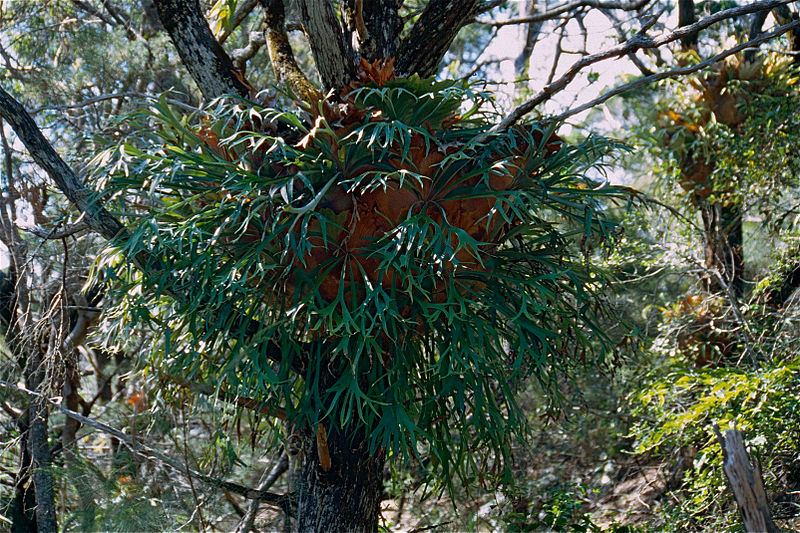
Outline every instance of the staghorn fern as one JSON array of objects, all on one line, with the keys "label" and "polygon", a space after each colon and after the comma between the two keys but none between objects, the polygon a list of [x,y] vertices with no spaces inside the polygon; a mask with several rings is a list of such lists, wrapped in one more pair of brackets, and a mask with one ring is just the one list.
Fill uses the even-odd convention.
[{"label": "staghorn fern", "polygon": [[[552,132],[531,125],[489,134],[493,116],[485,112],[488,96],[460,83],[415,79],[356,85],[340,101],[295,114],[240,100],[219,100],[199,116],[181,116],[163,100],[129,119],[135,131],[127,140],[97,155],[98,170],[111,176],[110,187],[134,235],[125,245],[128,257],[144,251],[169,268],[138,271],[116,260],[113,249],[101,263],[119,290],[116,330],[146,325],[161,335],[150,363],[160,376],[178,383],[209,383],[229,397],[248,397],[297,424],[332,423],[401,459],[429,453],[431,470],[448,483],[457,475],[467,482],[488,468],[501,469],[511,436],[525,431],[525,418],[514,401],[514,389],[523,377],[533,376],[554,395],[559,377],[590,352],[602,359],[608,344],[597,325],[606,280],[588,262],[590,249],[615,233],[603,202],[629,199],[628,191],[586,178],[584,173],[615,145],[597,137],[571,147]],[[332,382],[322,382],[323,369],[338,377]],[[476,444],[493,452],[474,456]],[[280,361],[268,349],[279,346]]]}]

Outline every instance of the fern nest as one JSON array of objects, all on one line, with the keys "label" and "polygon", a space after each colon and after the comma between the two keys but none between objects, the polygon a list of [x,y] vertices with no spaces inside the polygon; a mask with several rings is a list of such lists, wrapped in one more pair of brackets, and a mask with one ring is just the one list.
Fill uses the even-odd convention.
[{"label": "fern nest", "polygon": [[[536,175],[535,165],[561,148],[561,140],[555,133],[521,127],[490,151],[479,155],[485,133],[470,128],[470,117],[479,111],[484,99],[460,83],[417,78],[395,79],[391,60],[384,64],[363,62],[360,80],[343,89],[337,103],[321,102],[317,110],[306,108],[307,118],[314,126],[290,147],[318,164],[313,176],[305,165],[290,163],[287,158],[273,156],[285,140],[256,144],[247,157],[251,161],[268,162],[259,170],[274,177],[293,176],[284,186],[270,191],[285,202],[282,212],[264,212],[234,238],[239,244],[261,241],[265,228],[274,224],[274,215],[294,218],[293,227],[307,241],[303,245],[287,247],[293,251],[286,265],[293,273],[285,277],[287,294],[292,299],[297,285],[316,291],[327,302],[354,290],[363,298],[364,288],[380,284],[387,291],[407,290],[390,257],[409,252],[406,221],[420,215],[429,219],[442,234],[424,237],[416,243],[422,247],[438,239],[441,248],[431,255],[435,280],[423,285],[433,302],[445,302],[449,284],[458,273],[473,274],[489,270],[488,254],[495,249],[517,222],[515,215],[497,211],[502,194]],[[206,147],[228,162],[242,159],[237,145],[252,138],[251,128],[264,125],[263,117],[251,118],[237,124],[238,131],[228,132],[225,142],[210,124],[195,131]],[[465,94],[473,98],[473,107],[461,113]],[[470,286],[482,285],[475,277]]]}]

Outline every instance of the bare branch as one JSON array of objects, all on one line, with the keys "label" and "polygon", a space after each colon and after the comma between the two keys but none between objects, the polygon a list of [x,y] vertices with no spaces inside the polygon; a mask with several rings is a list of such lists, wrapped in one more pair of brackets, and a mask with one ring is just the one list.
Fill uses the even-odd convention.
[{"label": "bare branch", "polygon": [[[770,10],[778,6],[786,4],[794,0],[766,0],[721,11],[704,18],[693,24],[683,27],[654,39],[646,35],[645,31],[655,22],[655,17],[638,33],[624,43],[593,55],[586,56],[572,65],[560,78],[548,84],[533,97],[516,108],[502,121],[491,130],[495,131],[502,131],[514,124],[542,103],[550,99],[552,95],[566,87],[575,77],[582,70],[591,65],[607,59],[616,58],[643,49],[651,49],[660,47],[697,32],[723,20],[765,10]],[[774,37],[785,32],[785,28],[781,33],[772,32],[765,34]],[[779,27],[792,29],[793,25],[786,25]],[[750,41],[749,46],[753,45],[757,41]],[[758,39],[758,43],[768,39]],[[576,113],[571,113],[565,116],[570,116]],[[698,69],[686,71],[693,72]],[[604,100],[595,103],[600,103]]]},{"label": "bare branch", "polygon": [[[269,489],[289,467],[288,456],[284,449],[281,453],[268,474],[265,470],[265,476],[262,482],[258,486],[257,490],[264,491]],[[252,530],[256,515],[259,508],[259,504],[258,500],[251,501],[247,511],[236,528],[236,533],[248,533]]]},{"label": "bare branch", "polygon": [[547,11],[535,13],[531,15],[502,21],[475,21],[488,25],[496,27],[536,22],[548,20],[555,18],[563,14],[574,10],[583,8],[612,9],[630,11],[639,9],[645,6],[651,0],[635,0],[631,2],[614,0],[575,0],[577,1],[568,2]]},{"label": "bare branch", "polygon": [[231,55],[234,66],[239,70],[243,72],[247,61],[254,57],[258,52],[266,43],[266,36],[264,32],[254,31],[249,34],[248,44],[244,47],[233,51]]},{"label": "bare branch", "polygon": [[74,224],[60,229],[57,227],[50,229],[43,228],[39,226],[26,226],[17,221],[15,226],[20,229],[43,239],[52,240],[58,240],[81,232],[90,229],[89,224],[83,221]]},{"label": "bare branch", "polygon": [[712,65],[721,60],[761,43],[775,38],[795,28],[800,27],[800,20],[795,20],[768,33],[764,33],[755,38],[707,59],[695,65],[670,70],[643,77],[615,88],[587,103],[545,120],[547,123],[560,121],[600,104],[615,96],[644,85],[665,79],[679,77],[696,72]]},{"label": "bare branch", "polygon": [[61,105],[57,105],[41,106],[30,111],[31,116],[47,110],[60,111],[80,108],[114,99],[121,99],[135,97],[140,97],[144,94],[136,92],[123,92],[119,93],[115,93],[102,95],[90,98],[77,103]]}]

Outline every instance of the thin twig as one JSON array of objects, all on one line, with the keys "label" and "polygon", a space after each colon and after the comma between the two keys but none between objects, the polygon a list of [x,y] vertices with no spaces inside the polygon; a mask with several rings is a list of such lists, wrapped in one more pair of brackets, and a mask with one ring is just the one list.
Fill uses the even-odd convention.
[{"label": "thin twig", "polygon": [[14,384],[0,380],[0,387],[12,390],[16,390],[32,396],[44,399],[67,416],[76,420],[85,425],[111,435],[123,442],[134,451],[146,458],[159,460],[184,474],[189,475],[205,483],[240,495],[246,498],[260,501],[279,508],[289,512],[291,499],[288,495],[281,495],[266,491],[261,491],[235,483],[226,481],[194,471],[180,461],[166,455],[159,451],[133,439],[122,431],[91,418],[84,416],[65,407],[58,402],[40,393],[26,388],[20,384]]},{"label": "thin twig", "polygon": [[[767,10],[789,3],[794,0],[767,0],[753,3],[749,5],[727,9],[704,18],[697,22],[656,38],[652,38],[646,35],[646,31],[656,22],[657,18],[653,16],[638,33],[623,43],[601,52],[587,56],[576,62],[558,79],[548,84],[534,96],[516,108],[504,119],[490,130],[494,132],[506,130],[553,95],[566,87],[586,67],[604,60],[623,56],[641,49],[654,49],[678,40],[682,37],[695,33],[720,21],[746,14]],[[796,26],[796,20],[756,39],[746,42],[747,46],[773,38]],[[634,87],[668,76],[669,71],[635,81]],[[588,107],[581,106],[565,116],[570,116]],[[686,67],[686,73],[694,72],[698,67]],[[606,100],[594,99],[591,105],[596,105]],[[610,91],[609,98],[619,92]],[[684,69],[676,69],[676,73]]]},{"label": "thin twig", "polygon": [[698,64],[686,67],[678,68],[646,76],[615,88],[589,102],[553,117],[549,117],[543,122],[547,123],[560,121],[600,104],[617,95],[654,82],[682,76],[696,72],[712,65],[723,59],[747,49],[752,46],[772,39],[800,26],[800,20],[795,20],[768,33],[762,34],[758,37],[709,58]]}]

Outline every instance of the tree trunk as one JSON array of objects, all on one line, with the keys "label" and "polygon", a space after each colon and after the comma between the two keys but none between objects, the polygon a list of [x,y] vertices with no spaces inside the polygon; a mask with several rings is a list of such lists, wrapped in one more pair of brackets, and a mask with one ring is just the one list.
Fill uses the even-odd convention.
[{"label": "tree trunk", "polygon": [[386,458],[383,449],[370,456],[366,439],[344,435],[339,431],[329,431],[327,445],[331,460],[330,469],[326,471],[320,459],[315,431],[302,431],[300,451],[295,457],[296,465],[293,473],[292,484],[296,499],[296,514],[290,530],[298,532],[325,532],[332,531],[373,533],[377,531],[383,488],[383,470]]},{"label": "tree trunk", "polygon": [[370,62],[380,59],[395,57],[400,33],[403,27],[403,21],[398,12],[403,3],[403,0],[347,0],[344,5],[343,14],[344,22],[354,44],[355,50],[361,57]]},{"label": "tree trunk", "polygon": [[433,76],[437,73],[442,59],[460,30],[476,13],[476,9],[479,4],[478,0],[431,0],[426,6],[418,20],[400,44],[397,54],[396,68],[399,76],[410,76],[416,73],[423,77]]},{"label": "tree trunk", "polygon": [[354,78],[356,73],[353,50],[351,44],[346,40],[333,7],[329,0],[299,0],[300,12],[304,30],[308,40],[314,60],[325,90],[341,88],[350,83]]},{"label": "tree trunk", "polygon": [[29,432],[29,422],[28,409],[19,417],[17,423],[21,436],[19,442],[19,468],[14,479],[15,494],[11,509],[11,533],[37,533],[35,512],[36,504],[35,493],[31,484],[30,474],[31,464],[31,457],[28,446]]},{"label": "tree trunk", "polygon": [[37,528],[40,533],[58,533],[58,528],[55,509],[55,488],[51,468],[51,455],[48,440],[48,407],[46,399],[33,397],[30,404],[30,425],[28,447],[32,461],[32,475],[36,498],[36,516]]}]

